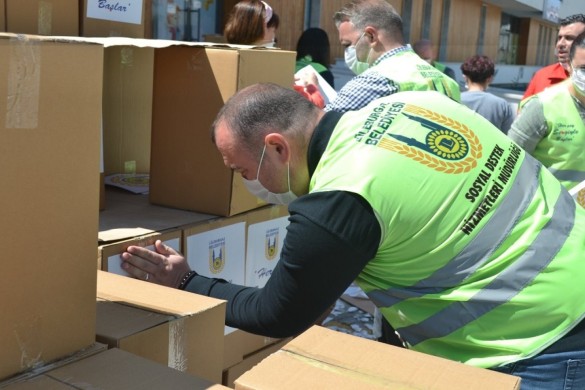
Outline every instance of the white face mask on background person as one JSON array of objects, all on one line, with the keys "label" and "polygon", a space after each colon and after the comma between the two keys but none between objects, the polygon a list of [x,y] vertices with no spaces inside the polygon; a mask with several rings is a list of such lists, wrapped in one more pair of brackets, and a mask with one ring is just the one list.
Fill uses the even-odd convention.
[{"label": "white face mask on background person", "polygon": [[290,164],[287,162],[287,168],[288,190],[286,193],[273,193],[264,187],[259,180],[259,175],[260,169],[266,149],[266,145],[264,145],[255,180],[250,180],[244,179],[244,183],[249,192],[261,199],[271,204],[287,205],[299,197],[290,190]]},{"label": "white face mask on background person", "polygon": [[572,74],[571,77],[574,88],[580,95],[585,96],[585,69],[581,68],[573,68]]},{"label": "white face mask on background person", "polygon": [[[345,50],[344,57],[345,55],[345,61],[348,67],[357,75],[361,74],[369,68],[369,62],[362,62],[357,59],[356,47],[365,34],[365,30],[357,41],[355,45],[348,46]],[[368,55],[367,60],[369,60],[370,55],[371,51],[371,47]]]}]

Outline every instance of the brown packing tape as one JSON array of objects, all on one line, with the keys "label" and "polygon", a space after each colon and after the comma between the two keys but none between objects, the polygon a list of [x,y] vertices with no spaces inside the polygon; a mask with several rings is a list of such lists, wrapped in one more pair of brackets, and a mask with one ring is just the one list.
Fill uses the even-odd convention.
[{"label": "brown packing tape", "polygon": [[10,38],[11,43],[10,48],[11,53],[9,66],[7,99],[6,128],[11,129],[36,129],[38,125],[40,91],[41,69],[41,65],[42,61],[40,44],[32,40],[30,41],[25,37]]},{"label": "brown packing tape", "polygon": [[353,370],[346,367],[334,365],[328,362],[305,356],[286,349],[282,349],[274,353],[279,354],[279,353],[284,354],[288,357],[299,361],[304,364],[309,365],[318,369],[331,372],[335,374],[363,382],[372,386],[377,386],[386,388],[390,388],[394,390],[421,390],[417,387],[414,387],[382,377]]},{"label": "brown packing tape", "polygon": [[52,35],[53,6],[51,2],[45,1],[40,1],[38,8],[38,35]]}]

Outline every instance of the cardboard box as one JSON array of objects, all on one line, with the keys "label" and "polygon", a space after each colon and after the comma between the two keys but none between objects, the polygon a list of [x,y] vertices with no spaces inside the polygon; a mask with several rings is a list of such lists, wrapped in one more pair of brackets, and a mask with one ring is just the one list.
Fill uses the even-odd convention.
[{"label": "cardboard box", "polygon": [[99,389],[151,390],[168,389],[202,389],[217,390],[226,389],[226,387],[173,369],[127,352],[120,349],[114,348],[50,371],[22,382],[10,385],[5,389],[14,390],[48,390]]},{"label": "cardboard box", "polygon": [[218,218],[194,224],[183,228],[183,253],[192,269],[202,276],[225,279],[229,282],[244,285],[245,279],[246,233],[246,218],[244,214],[239,216]]},{"label": "cardboard box", "polygon": [[5,0],[0,0],[0,32],[5,32],[6,30],[6,15],[5,10],[6,12]]},{"label": "cardboard box", "polygon": [[0,129],[2,133],[0,173],[0,204],[4,205],[0,226],[0,235],[15,248],[27,248],[23,253],[12,252],[3,263],[0,275],[0,306],[3,312],[0,327],[0,380],[65,356],[94,343],[95,331],[95,258],[98,221],[100,125],[102,84],[103,47],[94,44],[59,41],[47,38],[1,33],[0,41]]},{"label": "cardboard box", "polygon": [[280,258],[280,254],[287,231],[286,229],[289,223],[288,219],[289,215],[287,206],[281,205],[269,205],[260,209],[247,212],[246,215],[247,223],[246,264],[246,272],[245,285],[253,287],[263,287],[267,282]]},{"label": "cardboard box", "polygon": [[254,83],[269,82],[292,88],[294,76],[295,52],[245,47],[183,46],[158,49],[155,56],[155,72],[153,102],[150,201],[155,204],[223,216],[230,216],[260,207],[265,203],[248,192],[240,176],[226,167],[220,154],[211,142],[210,129],[213,121],[226,100],[239,90]]},{"label": "cardboard box", "polygon": [[6,0],[6,31],[16,33],[51,36],[79,36],[79,0]]},{"label": "cardboard box", "polygon": [[147,358],[176,369],[220,384],[223,365],[223,328],[225,320],[225,301],[220,300],[137,280],[98,270],[97,297],[102,301],[98,301],[97,340]]},{"label": "cardboard box", "polygon": [[146,46],[140,47],[132,44],[137,41],[108,39],[103,41],[105,46],[104,63],[104,94],[103,98],[104,126],[104,170],[107,175],[122,173],[130,174],[150,172],[150,159],[154,58],[155,48]]},{"label": "cardboard box", "polygon": [[230,388],[234,388],[234,381],[243,374],[251,369],[256,365],[269,356],[279,350],[291,340],[289,339],[283,339],[279,341],[244,357],[242,361],[224,370],[222,380],[222,384]]},{"label": "cardboard box", "polygon": [[126,0],[123,2],[112,1],[107,3],[108,7],[104,7],[101,0],[81,0],[82,7],[81,18],[81,35],[87,37],[117,37],[146,38],[148,39],[152,37],[152,4],[151,0]]},{"label": "cardboard box", "polygon": [[124,276],[128,276],[127,272],[121,268],[121,262],[120,255],[125,251],[127,247],[131,245],[145,247],[154,250],[154,244],[157,240],[161,240],[168,246],[182,254],[182,229],[171,229],[163,232],[156,232],[126,240],[120,241],[113,243],[102,245],[98,247],[98,269]]},{"label": "cardboard box", "polygon": [[277,343],[281,342],[284,339],[273,338],[249,333],[239,329],[224,336],[224,371],[229,368],[243,361],[246,357]]},{"label": "cardboard box", "polygon": [[244,374],[235,381],[235,389],[250,390],[265,388],[291,389],[308,388],[361,389],[384,389],[391,388],[449,390],[487,389],[520,389],[520,378],[404,349],[335,331],[319,326],[314,326],[297,337]]}]

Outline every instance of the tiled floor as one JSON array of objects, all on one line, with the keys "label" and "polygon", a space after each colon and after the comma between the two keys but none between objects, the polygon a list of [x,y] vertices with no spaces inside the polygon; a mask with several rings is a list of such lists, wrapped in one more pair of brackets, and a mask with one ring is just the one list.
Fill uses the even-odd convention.
[{"label": "tiled floor", "polygon": [[330,329],[369,339],[377,339],[374,328],[374,316],[371,314],[349,303],[342,299],[338,299],[334,308],[322,324],[324,326]]}]

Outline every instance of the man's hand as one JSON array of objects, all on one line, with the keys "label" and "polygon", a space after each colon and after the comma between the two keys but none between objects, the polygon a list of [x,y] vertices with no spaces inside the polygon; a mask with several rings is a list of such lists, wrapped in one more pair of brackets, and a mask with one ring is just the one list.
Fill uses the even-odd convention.
[{"label": "man's hand", "polygon": [[122,268],[132,276],[139,279],[171,287],[177,288],[183,277],[190,269],[186,259],[172,248],[166,245],[158,239],[155,243],[155,251],[150,250],[139,246],[129,246],[124,253],[121,254],[122,264]]}]

